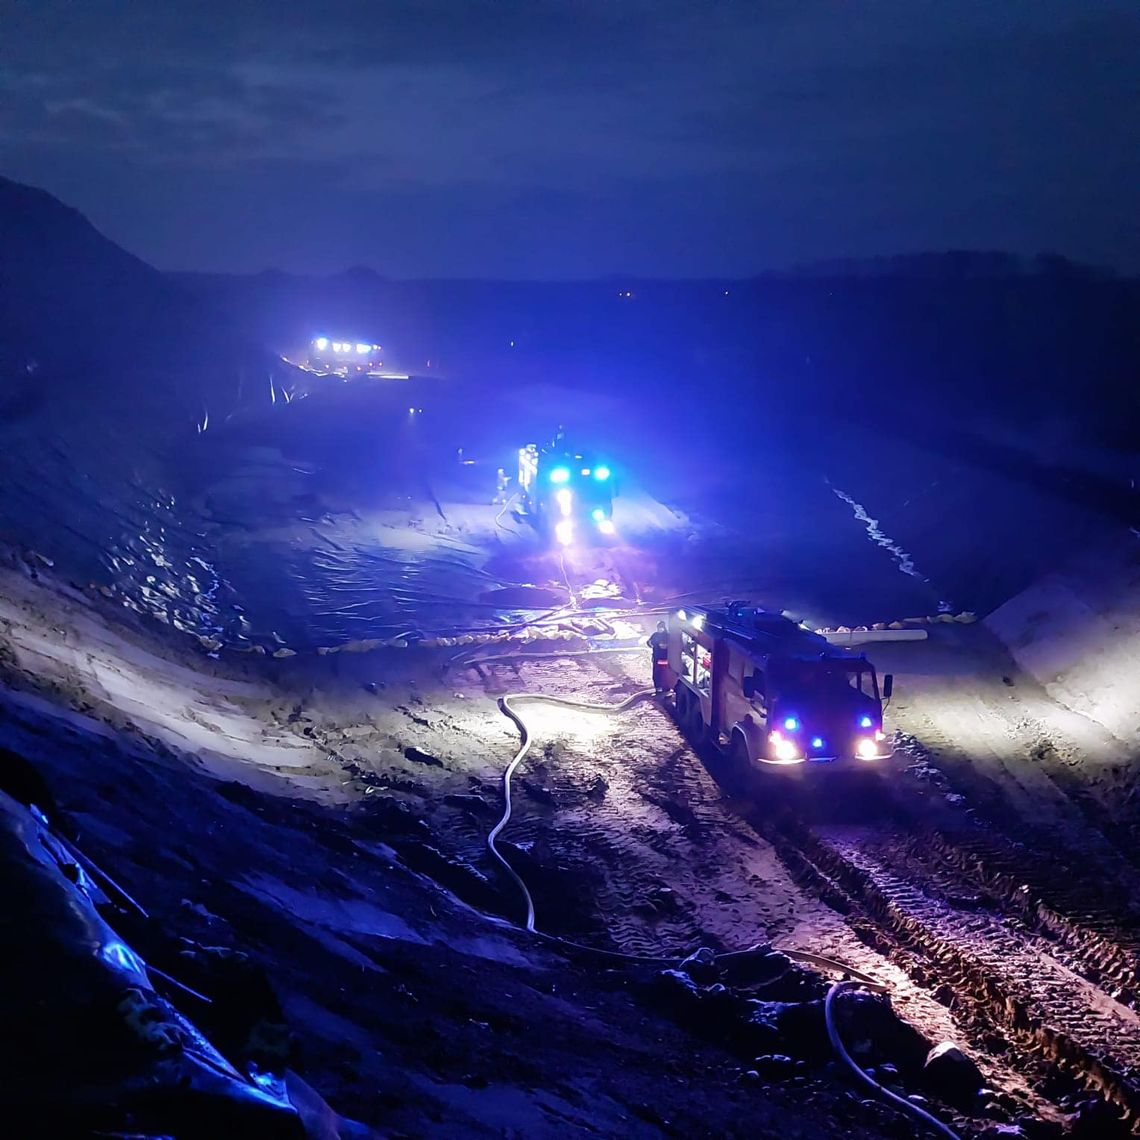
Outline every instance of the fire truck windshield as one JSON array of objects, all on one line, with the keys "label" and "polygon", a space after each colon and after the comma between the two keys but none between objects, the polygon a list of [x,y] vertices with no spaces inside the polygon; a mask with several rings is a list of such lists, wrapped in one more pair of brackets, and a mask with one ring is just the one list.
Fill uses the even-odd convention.
[{"label": "fire truck windshield", "polygon": [[785,696],[798,695],[810,700],[832,701],[857,694],[878,701],[879,693],[874,668],[868,662],[859,660],[791,661],[781,673],[779,688]]}]

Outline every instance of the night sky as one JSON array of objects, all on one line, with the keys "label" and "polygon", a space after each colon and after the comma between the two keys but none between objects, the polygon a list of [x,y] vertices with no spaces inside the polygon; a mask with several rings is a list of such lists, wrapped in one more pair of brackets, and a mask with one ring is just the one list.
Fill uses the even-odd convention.
[{"label": "night sky", "polygon": [[83,211],[109,236],[164,269],[334,271],[362,263],[395,277],[735,276],[821,259],[950,248],[1048,251],[1132,271],[1140,270],[1140,7],[1135,0],[943,0],[680,3],[669,0],[444,0],[304,3],[0,0],[0,174],[42,186]]}]

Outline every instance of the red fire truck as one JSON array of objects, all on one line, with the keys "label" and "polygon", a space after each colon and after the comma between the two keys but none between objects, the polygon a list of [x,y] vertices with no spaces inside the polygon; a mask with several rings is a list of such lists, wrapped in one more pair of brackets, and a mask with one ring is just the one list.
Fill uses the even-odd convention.
[{"label": "red fire truck", "polygon": [[779,614],[735,602],[722,607],[681,610],[668,620],[669,663],[676,676],[676,715],[689,738],[726,748],[737,763],[786,765],[847,760],[871,762],[888,758],[890,749],[883,727],[883,709],[893,690],[893,676],[885,674],[881,693],[876,670],[865,656],[833,647],[826,639]]}]

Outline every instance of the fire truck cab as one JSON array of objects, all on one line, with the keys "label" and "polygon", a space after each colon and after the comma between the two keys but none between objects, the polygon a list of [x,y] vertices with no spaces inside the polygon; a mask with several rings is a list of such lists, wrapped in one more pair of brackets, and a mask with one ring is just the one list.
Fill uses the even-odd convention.
[{"label": "fire truck cab", "polygon": [[852,760],[871,762],[889,757],[890,748],[883,730],[883,706],[893,690],[893,676],[885,675],[881,693],[875,667],[864,657],[832,646],[826,639],[779,614],[737,603],[726,603],[725,607],[681,610],[668,620],[669,664],[678,678],[675,688],[677,718],[691,739],[724,747],[741,764],[789,765]]},{"label": "fire truck cab", "polygon": [[532,444],[519,450],[519,471],[518,480],[522,510],[534,519],[539,526],[552,528],[559,543],[567,546],[577,538],[594,532],[611,537],[615,532],[613,520],[613,475],[609,464],[595,456],[560,450],[545,451]]}]

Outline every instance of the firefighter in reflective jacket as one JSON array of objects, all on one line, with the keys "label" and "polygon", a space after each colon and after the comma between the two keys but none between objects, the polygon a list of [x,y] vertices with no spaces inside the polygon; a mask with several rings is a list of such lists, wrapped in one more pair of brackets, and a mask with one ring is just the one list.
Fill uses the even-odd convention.
[{"label": "firefighter in reflective jacket", "polygon": [[673,675],[668,663],[668,637],[665,622],[658,622],[656,630],[650,637],[647,642],[651,651],[653,684],[656,695],[661,695],[673,688],[674,682]]}]

